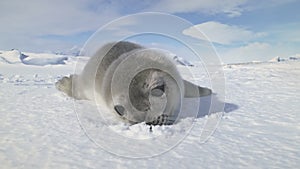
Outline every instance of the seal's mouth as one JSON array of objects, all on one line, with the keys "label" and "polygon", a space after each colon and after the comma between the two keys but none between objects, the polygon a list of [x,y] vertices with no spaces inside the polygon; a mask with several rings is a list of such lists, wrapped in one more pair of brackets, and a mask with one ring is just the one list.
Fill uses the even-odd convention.
[{"label": "seal's mouth", "polygon": [[168,115],[164,114],[163,114],[159,116],[154,120],[149,122],[146,122],[147,125],[161,125],[159,126],[164,125],[170,125],[174,124],[175,120],[171,119]]}]

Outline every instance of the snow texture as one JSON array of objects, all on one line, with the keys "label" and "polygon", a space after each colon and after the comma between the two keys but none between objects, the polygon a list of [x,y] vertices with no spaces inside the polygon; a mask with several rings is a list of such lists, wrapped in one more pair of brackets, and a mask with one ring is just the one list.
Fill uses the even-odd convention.
[{"label": "snow texture", "polygon": [[[202,143],[200,138],[203,126],[209,118],[219,117],[220,113],[215,113],[210,117],[201,113],[196,117],[183,117],[178,124],[170,126],[154,126],[151,133],[149,127],[143,123],[130,126],[119,121],[113,116],[109,116],[105,119],[99,118],[95,112],[95,105],[88,101],[75,101],[55,89],[54,83],[63,76],[73,73],[77,61],[74,57],[59,55],[23,53],[16,50],[10,51],[0,51],[0,141],[0,160],[1,168],[142,168],[298,168],[300,164],[300,119],[299,110],[300,90],[299,86],[300,62],[293,58],[283,62],[269,62],[257,64],[244,64],[224,65],[224,70],[226,81],[226,101],[224,113],[217,129],[207,142]],[[155,156],[142,158],[128,158],[130,152],[135,153],[142,152],[141,156],[157,153]],[[134,138],[142,142],[136,145],[121,137]],[[177,145],[168,145],[176,138],[184,138]],[[97,145],[95,141],[103,142],[104,147]],[[140,147],[137,152],[128,147]],[[198,70],[197,64],[189,69]],[[189,107],[192,101],[187,101],[185,106]],[[162,153],[158,153],[160,148],[164,150],[170,148]],[[203,84],[200,77],[196,82]],[[209,101],[209,98],[203,98],[203,102]],[[94,133],[88,138],[87,133]],[[96,131],[103,132],[97,135]],[[183,65],[180,70],[184,69]],[[109,150],[113,146],[113,150]]]}]

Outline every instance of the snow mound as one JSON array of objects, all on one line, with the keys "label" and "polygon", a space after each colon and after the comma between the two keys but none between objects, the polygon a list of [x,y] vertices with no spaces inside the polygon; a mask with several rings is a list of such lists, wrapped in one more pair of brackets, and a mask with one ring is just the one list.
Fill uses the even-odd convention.
[{"label": "snow mound", "polygon": [[181,57],[177,56],[174,56],[173,59],[175,61],[181,65],[186,66],[192,66],[190,67],[195,66],[193,64],[186,60]]},{"label": "snow mound", "polygon": [[279,57],[280,56],[277,56],[268,61],[271,62],[282,62],[287,60],[287,59]]},{"label": "snow mound", "polygon": [[300,60],[300,54],[295,54],[297,55],[291,56],[290,55],[289,60]]},{"label": "snow mound", "polygon": [[26,55],[29,57],[21,58],[22,63],[28,65],[44,66],[47,65],[54,65],[65,64],[65,61],[68,60],[68,57],[63,55],[45,54],[31,54],[33,53]]},{"label": "snow mound", "polygon": [[298,54],[285,58],[277,56],[271,59],[272,60],[264,61],[256,61],[240,63],[232,63],[224,64],[223,66],[226,68],[232,68],[236,66],[247,66],[254,65],[267,64],[271,63],[286,62],[300,61],[300,54]]},{"label": "snow mound", "polygon": [[18,50],[14,49],[13,49],[9,51],[0,51],[0,63],[13,64],[19,64],[32,65],[39,66],[52,65],[56,65],[65,64],[65,62],[72,56],[69,56],[53,54],[39,53],[41,54],[33,53],[23,53]]},{"label": "snow mound", "polygon": [[10,64],[16,64],[21,63],[21,59],[23,59],[27,57],[29,57],[23,54],[18,50],[14,49],[13,49],[9,51],[0,51],[0,62],[2,62]]},{"label": "snow mound", "polygon": [[82,48],[76,45],[72,47],[73,48],[67,49],[65,50],[60,52],[56,52],[55,54],[64,55],[79,56],[81,55]]},{"label": "snow mound", "polygon": [[277,56],[270,60],[269,62],[276,62],[291,61],[299,61],[300,59],[300,54],[296,54],[296,55],[291,56],[287,58],[284,58]]}]

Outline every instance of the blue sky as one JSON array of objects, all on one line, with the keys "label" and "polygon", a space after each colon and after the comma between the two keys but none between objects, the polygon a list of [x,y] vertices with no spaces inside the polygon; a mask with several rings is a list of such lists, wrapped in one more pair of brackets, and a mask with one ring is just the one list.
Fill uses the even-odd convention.
[{"label": "blue sky", "polygon": [[[13,0],[1,0],[0,5],[0,49],[5,50],[16,48],[22,51],[35,52],[43,52],[50,51],[57,52],[66,50],[75,46],[81,47],[87,40],[90,36],[102,26],[120,17],[141,12],[162,12],[178,16],[192,23],[195,27],[184,28],[181,33],[196,40],[203,40],[194,29],[201,30],[212,43],[223,62],[244,62],[258,60],[268,60],[277,56],[285,57],[300,54],[300,16],[297,11],[300,7],[300,1],[294,0],[267,0],[263,1],[255,0],[166,0],[141,1],[137,0],[93,0],[89,1],[85,0],[67,0],[63,1],[55,0],[50,1],[34,0],[23,1]],[[171,26],[167,22],[164,22],[165,27]],[[151,37],[144,42],[151,43]]]}]

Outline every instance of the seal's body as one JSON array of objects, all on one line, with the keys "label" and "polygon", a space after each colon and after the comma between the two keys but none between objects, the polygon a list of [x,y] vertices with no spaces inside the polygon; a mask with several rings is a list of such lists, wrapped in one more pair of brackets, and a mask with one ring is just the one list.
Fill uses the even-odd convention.
[{"label": "seal's body", "polygon": [[183,97],[198,97],[210,95],[212,93],[210,89],[200,87],[193,84],[182,79],[173,60],[171,60],[163,52],[153,49],[148,49],[134,43],[121,41],[116,43],[110,43],[102,47],[88,62],[80,75],[73,75],[63,78],[56,83],[57,89],[64,92],[68,95],[77,99],[84,99],[93,100],[98,103],[106,105],[107,108],[126,121],[133,123],[145,122],[148,124],[172,124],[175,122],[181,107]]}]

